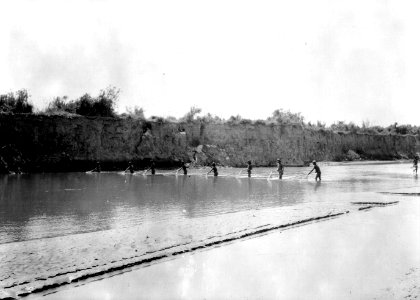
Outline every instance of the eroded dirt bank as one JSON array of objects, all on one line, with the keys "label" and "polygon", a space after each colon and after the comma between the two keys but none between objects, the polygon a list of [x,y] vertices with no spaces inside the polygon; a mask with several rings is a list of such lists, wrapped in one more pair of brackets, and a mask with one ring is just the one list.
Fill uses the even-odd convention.
[{"label": "eroded dirt bank", "polygon": [[72,117],[37,115],[16,115],[0,114],[0,171],[4,172],[8,170],[14,171],[18,167],[28,171],[78,171],[92,168],[97,160],[101,161],[103,169],[115,170],[125,168],[129,160],[133,160],[137,168],[145,167],[151,158],[156,158],[157,166],[165,167],[178,166],[180,160],[196,160],[198,165],[206,165],[213,161],[226,166],[244,166],[247,160],[251,159],[255,165],[262,166],[274,165],[276,158],[281,157],[284,163],[290,165],[301,165],[312,160],[343,160],[356,157],[385,160],[400,158],[410,158],[419,148],[419,138],[411,135],[374,135],[350,133],[335,133],[330,131],[306,129],[299,125],[229,124],[181,123],[164,123],[135,120],[130,118],[120,119],[97,117]]}]

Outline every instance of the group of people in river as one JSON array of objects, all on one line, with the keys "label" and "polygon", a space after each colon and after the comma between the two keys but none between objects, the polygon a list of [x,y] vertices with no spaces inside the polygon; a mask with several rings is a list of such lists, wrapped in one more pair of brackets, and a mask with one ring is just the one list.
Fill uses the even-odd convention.
[{"label": "group of people in river", "polygon": [[[315,160],[312,160],[312,167],[311,171],[306,175],[309,176],[314,170],[316,175],[315,178],[316,181],[321,181],[321,170],[319,166]],[[281,159],[277,159],[276,164],[277,167],[276,170],[279,179],[283,179],[284,170],[284,166]],[[142,173],[145,174],[150,171],[151,175],[156,175],[156,165],[154,159],[151,159],[148,168]],[[177,174],[181,169],[184,175],[188,175],[188,168],[190,168],[190,165],[184,161],[181,161],[181,166],[176,171]],[[216,163],[214,162],[210,165],[211,169],[205,174],[207,175],[211,173],[215,176],[219,175]],[[418,166],[419,156],[415,155],[413,162],[413,172],[417,175],[418,170]],[[247,166],[246,170],[249,178],[251,177],[253,168],[252,162],[247,160]],[[134,165],[130,160],[128,166],[124,172],[135,173]],[[98,161],[95,168],[89,172],[101,172],[101,166],[99,161]]]},{"label": "group of people in river", "polygon": [[[312,170],[308,173],[308,177],[314,170],[316,174],[315,181],[321,180],[321,171],[315,160],[312,162],[313,166]],[[278,174],[278,178],[281,179],[283,178],[284,170],[284,166],[282,163],[281,159],[277,159],[276,164],[277,167],[276,170]],[[142,172],[145,176],[150,170],[151,175],[156,175],[156,166],[155,162],[152,158],[149,165],[147,169]],[[181,169],[184,175],[188,175],[189,164],[184,161],[181,161],[181,167],[176,170],[177,174]],[[213,176],[217,176],[219,175],[216,163],[214,161],[211,165],[211,169],[205,174],[207,175],[213,172]],[[127,167],[124,172],[133,174],[135,171],[134,165],[130,160]],[[252,162],[247,160],[247,166],[246,170],[249,178],[251,177],[253,168]],[[99,161],[96,161],[96,167],[92,170],[88,172],[96,172],[101,173],[101,166]]]},{"label": "group of people in river", "polygon": [[[316,174],[315,180],[317,181],[321,181],[321,170],[319,166],[317,164],[315,160],[312,162],[313,166],[312,170],[308,173],[308,177],[314,170]],[[277,168],[276,170],[278,174],[278,178],[281,179],[283,178],[284,170],[284,166],[282,163],[281,159],[277,159]],[[247,167],[246,172],[247,170],[248,177],[251,177],[253,167],[251,161],[247,161]],[[209,173],[213,172],[214,176],[218,176],[218,171],[215,162],[213,162],[210,171],[206,174],[211,174]],[[186,172],[186,170],[184,174],[188,174]]]},{"label": "group of people in river", "polygon": [[[315,178],[316,181],[321,181],[321,170],[319,166],[314,159],[312,162],[313,167],[307,176],[309,176],[314,170],[316,175]],[[283,178],[284,170],[284,166],[281,159],[277,159],[276,164],[276,171],[278,174],[278,178],[281,179]],[[190,164],[184,161],[180,161],[181,165],[176,171],[177,175],[181,170],[184,175],[188,175],[188,168],[190,168]],[[149,165],[147,169],[143,171],[143,175],[150,171],[152,175],[156,175],[156,165],[154,159],[151,159]],[[418,172],[418,163],[420,159],[418,154],[416,154],[413,159],[413,164],[412,169],[416,176]],[[217,167],[215,161],[210,165],[211,169],[205,174],[213,173],[214,177],[219,175]],[[129,160],[127,167],[124,172],[133,174],[135,172],[135,168],[133,162]],[[249,160],[247,163],[246,172],[247,170],[248,177],[251,177],[253,168],[252,162]],[[101,173],[101,164],[97,160],[95,168],[87,172],[94,172]],[[14,173],[17,174],[23,174],[20,168],[19,165]],[[192,164],[196,163],[195,159]]]}]

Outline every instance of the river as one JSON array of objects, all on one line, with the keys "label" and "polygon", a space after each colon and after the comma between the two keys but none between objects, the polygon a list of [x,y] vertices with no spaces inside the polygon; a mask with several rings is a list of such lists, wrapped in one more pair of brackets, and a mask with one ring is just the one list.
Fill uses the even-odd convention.
[{"label": "river", "polygon": [[210,169],[191,169],[188,176],[176,175],[170,170],[159,170],[157,176],[146,176],[141,172],[133,175],[114,172],[96,174],[78,173],[57,173],[10,175],[0,175],[0,259],[2,266],[0,270],[0,295],[17,296],[48,287],[124,267],[138,264],[158,258],[254,234],[262,230],[269,230],[321,218],[357,211],[364,202],[379,202],[386,203],[392,201],[392,191],[401,188],[417,186],[418,182],[408,162],[359,162],[355,163],[321,163],[322,182],[315,182],[314,175],[306,176],[310,168],[286,168],[283,180],[277,180],[272,168],[254,168],[253,177],[247,178],[241,169],[221,168],[218,177],[202,175]]}]

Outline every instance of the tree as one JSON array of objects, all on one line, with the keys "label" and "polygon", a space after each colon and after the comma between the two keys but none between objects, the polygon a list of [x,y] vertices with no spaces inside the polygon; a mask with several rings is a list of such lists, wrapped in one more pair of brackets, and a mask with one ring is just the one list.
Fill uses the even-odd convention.
[{"label": "tree", "polygon": [[279,124],[285,124],[296,123],[303,124],[304,120],[304,117],[300,114],[302,113],[293,113],[289,111],[291,110],[285,111],[282,109],[278,109],[273,112],[272,116],[267,119],[269,121],[274,121]]},{"label": "tree", "polygon": [[77,100],[75,101],[76,113],[80,115],[89,116],[94,116],[97,114],[94,110],[94,100],[90,95],[86,93],[81,97]]},{"label": "tree", "polygon": [[198,108],[194,106],[192,107],[191,107],[189,112],[180,119],[185,122],[190,122],[194,121],[195,118],[197,114],[201,113],[201,108]]},{"label": "tree", "polygon": [[136,106],[134,107],[126,107],[126,114],[131,117],[135,119],[145,119],[144,110],[143,108]]},{"label": "tree", "polygon": [[33,113],[33,105],[29,101],[30,96],[26,89],[21,89],[14,93],[11,93],[0,95],[0,112],[5,112],[18,114],[21,113]]},{"label": "tree", "polygon": [[47,109],[44,111],[47,113],[57,113],[61,112],[76,113],[76,109],[74,101],[72,101],[68,102],[68,97],[66,96],[62,96],[64,97],[56,97],[49,103]]},{"label": "tree", "polygon": [[115,116],[115,107],[119,97],[120,91],[120,90],[115,87],[108,86],[105,90],[101,90],[96,100],[93,104],[93,109],[95,113],[95,115],[100,116],[111,117]]},{"label": "tree", "polygon": [[92,116],[115,117],[115,106],[118,100],[120,90],[114,87],[109,87],[104,90],[101,90],[98,96],[94,98],[87,93],[78,99],[69,103],[69,105],[73,105],[75,108],[75,113],[85,116]]}]

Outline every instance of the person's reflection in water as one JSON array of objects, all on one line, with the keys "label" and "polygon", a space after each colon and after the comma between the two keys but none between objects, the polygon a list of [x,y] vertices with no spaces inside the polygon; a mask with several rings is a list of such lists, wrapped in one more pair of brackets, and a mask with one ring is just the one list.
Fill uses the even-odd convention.
[{"label": "person's reflection in water", "polygon": [[242,179],[243,178],[237,177],[235,178],[235,179],[238,186],[241,186],[243,182]]},{"label": "person's reflection in water", "polygon": [[133,176],[126,176],[125,180],[125,184],[126,184],[130,185],[132,180]]},{"label": "person's reflection in water", "polygon": [[215,187],[217,182],[218,178],[219,177],[215,176],[213,178],[213,187]]},{"label": "person's reflection in water", "polygon": [[184,188],[186,180],[187,177],[190,177],[188,176],[184,176],[180,177],[178,176],[174,176],[175,180],[175,181],[177,184],[178,185],[180,184],[182,188]]},{"label": "person's reflection in water", "polygon": [[102,189],[102,181],[103,183],[102,177],[100,172],[96,172],[94,176],[95,180],[95,186],[97,191],[101,191]]},{"label": "person's reflection in water", "polygon": [[248,179],[248,199],[250,199],[252,194],[252,187],[253,179],[249,178]]},{"label": "person's reflection in water", "polygon": [[267,184],[270,189],[272,188],[273,184],[273,180],[267,180]]},{"label": "person's reflection in water", "polygon": [[8,182],[9,179],[7,175],[2,175],[0,173],[0,179],[3,176],[2,181],[1,179],[2,183],[0,185],[0,199],[5,199],[5,195]]},{"label": "person's reflection in water", "polygon": [[[275,191],[276,189],[276,194],[279,198],[280,199],[283,193],[282,188],[282,183],[279,179],[277,182],[276,180]],[[272,187],[271,181],[269,181],[270,183],[270,187],[273,191],[273,185]]]},{"label": "person's reflection in water", "polygon": [[317,181],[314,187],[314,189],[316,192],[321,185],[321,181]]}]

